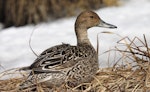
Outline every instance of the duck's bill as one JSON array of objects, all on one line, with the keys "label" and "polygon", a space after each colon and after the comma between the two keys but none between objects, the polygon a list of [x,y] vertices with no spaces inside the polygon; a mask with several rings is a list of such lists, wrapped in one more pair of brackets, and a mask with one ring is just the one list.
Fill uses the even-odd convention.
[{"label": "duck's bill", "polygon": [[98,27],[111,28],[117,28],[117,26],[107,23],[101,20],[101,22],[98,26]]}]

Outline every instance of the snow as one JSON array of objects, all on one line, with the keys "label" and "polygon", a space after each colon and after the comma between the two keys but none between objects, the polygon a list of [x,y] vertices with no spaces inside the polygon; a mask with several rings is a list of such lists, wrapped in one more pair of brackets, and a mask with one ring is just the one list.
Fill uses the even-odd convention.
[{"label": "snow", "polygon": [[[29,47],[29,39],[33,29],[34,31],[34,35],[33,33],[31,44],[33,49],[38,55],[44,50],[52,46],[63,43],[68,43],[72,45],[76,45],[76,40],[74,30],[74,24],[76,17],[71,17],[73,18],[66,18],[58,20],[53,22],[41,23],[37,25],[30,25],[19,27],[12,27],[5,29],[0,29],[0,64],[1,66],[0,71],[3,71],[7,69],[20,67],[24,66],[28,66],[33,63],[36,58],[36,57],[31,51]],[[103,55],[102,53],[112,48],[118,44],[116,42],[121,39],[120,37],[114,34],[103,34],[99,32],[106,31],[108,31],[113,32],[122,36],[123,37],[128,36],[132,39],[136,36],[142,39],[143,38],[143,34],[145,34],[148,42],[150,41],[150,36],[148,36],[150,32],[150,10],[149,12],[150,6],[150,1],[148,0],[121,0],[125,2],[122,6],[105,8],[96,11],[104,21],[115,25],[119,28],[115,29],[113,29],[99,28],[95,27],[88,30],[88,32],[90,40],[95,48],[96,48],[97,38],[97,34],[99,33],[99,49],[100,47],[99,54],[100,52],[99,61],[102,68],[107,62],[107,55]]]}]

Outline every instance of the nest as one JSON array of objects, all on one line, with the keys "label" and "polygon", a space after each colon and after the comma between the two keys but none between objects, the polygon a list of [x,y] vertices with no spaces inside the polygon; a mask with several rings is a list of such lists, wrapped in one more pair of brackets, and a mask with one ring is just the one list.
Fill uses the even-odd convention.
[{"label": "nest", "polygon": [[[116,46],[116,48],[111,50],[115,51],[121,55],[122,56],[115,61],[116,63],[111,67],[104,68],[100,68],[95,77],[94,75],[94,80],[90,83],[84,83],[74,88],[70,88],[64,85],[62,86],[63,87],[50,89],[43,85],[37,85],[37,91],[35,92],[150,92],[150,61],[150,57],[148,44],[146,39],[144,35],[143,37],[143,41],[137,37],[136,37],[133,39],[132,40],[127,37],[123,38],[122,40],[118,41],[118,44],[122,44],[120,46],[124,46],[125,47],[120,49],[120,47],[118,46]],[[0,74],[0,91],[3,92],[19,92],[18,89],[19,84],[25,80],[27,78],[24,76],[28,75],[26,73],[22,73],[17,69],[11,69]],[[2,78],[6,78],[6,76],[11,76],[13,75],[17,75],[18,77],[19,78],[14,77],[16,78],[3,79],[2,81]],[[31,87],[27,89],[22,91],[22,92],[33,92],[33,90],[31,91]],[[20,76],[20,77],[18,76],[19,74]]]}]

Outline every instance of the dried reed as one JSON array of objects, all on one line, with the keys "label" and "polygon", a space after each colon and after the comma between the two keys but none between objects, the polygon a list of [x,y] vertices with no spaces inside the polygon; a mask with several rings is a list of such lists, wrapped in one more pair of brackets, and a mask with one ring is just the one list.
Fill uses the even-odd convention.
[{"label": "dried reed", "polygon": [[[46,85],[43,84],[37,85],[37,92],[150,92],[150,57],[148,43],[146,39],[145,35],[144,35],[142,40],[137,37],[131,40],[129,37],[125,37],[118,41],[118,43],[119,45],[115,47],[116,48],[111,50],[115,51],[123,56],[117,59],[115,64],[111,67],[104,68],[100,68],[95,77],[94,75],[94,80],[90,83],[84,83],[74,88],[69,88],[68,86],[64,85],[63,86],[59,88],[55,88],[51,89],[47,88]],[[12,69],[14,70],[9,70],[4,72],[0,74],[0,91],[3,92],[19,92],[18,89],[19,84],[26,79],[27,74],[19,72],[18,69]],[[20,74],[20,77],[16,78],[3,79],[1,78],[10,75],[16,75]],[[24,92],[33,92],[33,88],[32,91],[31,90],[31,88],[30,88],[21,91]],[[119,63],[122,62],[124,63]]]}]

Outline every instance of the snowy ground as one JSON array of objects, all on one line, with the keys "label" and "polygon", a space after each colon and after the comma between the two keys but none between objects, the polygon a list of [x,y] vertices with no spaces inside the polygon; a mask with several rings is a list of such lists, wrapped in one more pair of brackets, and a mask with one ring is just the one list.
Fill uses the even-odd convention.
[{"label": "snowy ground", "polygon": [[[39,54],[45,49],[58,44],[65,43],[69,43],[73,45],[77,44],[76,43],[76,40],[74,31],[74,27],[75,17],[71,17],[73,18],[62,19],[54,22],[42,23],[35,26],[34,25],[30,25],[21,27],[12,27],[5,29],[1,29],[0,32],[0,65],[4,67],[0,69],[0,71],[3,71],[7,69],[19,67],[26,66],[30,65],[36,58],[36,57],[31,51],[28,44],[29,38],[31,33],[35,28],[35,31],[32,37],[32,41],[31,43],[32,47],[37,54]],[[126,0],[129,1],[122,6],[106,8],[96,11],[104,21],[115,25],[119,27],[116,29],[95,28],[91,28],[88,32],[89,32],[89,37],[91,41],[95,48],[96,48],[96,39],[97,33],[104,31],[110,31],[119,34],[124,37],[124,36],[128,36],[132,38],[135,36],[142,38],[144,33],[146,36],[149,43],[150,41],[150,35],[149,37],[150,31],[150,1],[148,0]],[[99,36],[100,48],[100,54],[101,54],[105,51],[115,46],[117,41],[120,39],[118,36],[111,34],[100,34]],[[99,60],[101,66],[104,66],[104,62],[106,63],[107,59],[105,55],[100,55]]]}]

